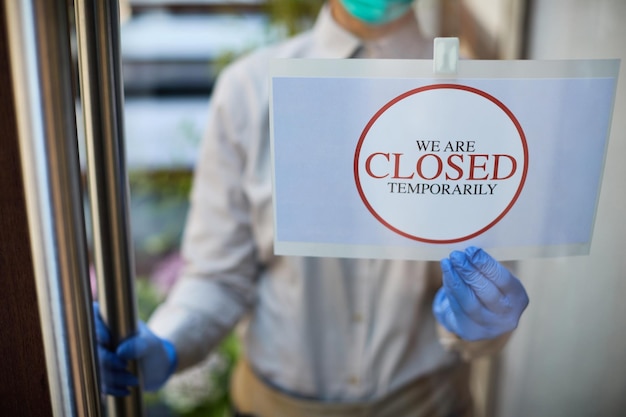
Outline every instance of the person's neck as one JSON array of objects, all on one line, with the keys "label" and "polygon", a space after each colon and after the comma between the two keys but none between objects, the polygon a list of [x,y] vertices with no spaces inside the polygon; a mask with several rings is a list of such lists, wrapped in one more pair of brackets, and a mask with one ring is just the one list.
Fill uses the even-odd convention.
[{"label": "person's neck", "polygon": [[415,17],[412,10],[408,10],[404,15],[388,23],[380,25],[371,25],[364,22],[351,15],[344,7],[339,0],[329,0],[330,11],[332,16],[338,24],[359,38],[365,40],[372,40],[381,38],[397,30],[401,27],[412,21]]}]

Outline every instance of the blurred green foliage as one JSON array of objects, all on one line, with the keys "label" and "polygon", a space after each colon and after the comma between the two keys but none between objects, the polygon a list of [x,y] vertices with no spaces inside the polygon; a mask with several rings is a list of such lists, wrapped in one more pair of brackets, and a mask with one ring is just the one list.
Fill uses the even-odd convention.
[{"label": "blurred green foliage", "polygon": [[147,321],[160,302],[162,302],[164,297],[148,279],[144,277],[138,277],[135,282],[135,288],[137,300],[138,314],[139,319],[143,321]]},{"label": "blurred green foliage", "polygon": [[[240,354],[240,342],[234,331],[224,339],[213,353],[210,362],[190,376],[181,378],[171,387],[169,382],[163,389],[155,393],[144,393],[144,400],[149,412],[150,408],[165,405],[172,417],[229,417],[231,413],[231,402],[229,390],[229,382],[233,367]],[[164,297],[146,277],[138,277],[136,281],[136,291],[139,319],[146,321],[159,304],[163,301]]]},{"label": "blurred green foliage", "polygon": [[287,36],[291,36],[303,31],[311,27],[324,1],[320,0],[268,0],[266,6],[267,12],[270,17],[272,24],[283,27]]},{"label": "blurred green foliage", "polygon": [[[177,170],[139,170],[129,172],[129,184],[132,197],[132,203],[140,214],[138,219],[133,219],[134,224],[152,225],[145,222],[145,217],[155,217],[158,227],[148,227],[150,233],[136,237],[135,245],[140,253],[154,261],[165,254],[178,249],[182,232],[182,222],[178,219],[171,219],[172,215],[180,212],[180,208],[186,206],[192,183],[192,170],[179,169]],[[212,355],[209,366],[203,366],[191,377],[182,377],[183,381],[171,381],[158,393],[144,393],[144,399],[150,416],[150,407],[167,407],[169,414],[173,417],[226,417],[231,415],[231,402],[228,388],[230,377],[234,365],[241,352],[240,342],[234,331],[224,339]],[[268,0],[264,9],[270,20],[269,36],[276,38],[291,36],[311,28],[324,0]],[[136,288],[139,318],[146,321],[164,297],[147,276],[140,276],[136,281]],[[212,63],[212,70],[216,73],[238,57],[241,53],[226,52]],[[201,133],[192,125],[181,124],[185,137],[197,144],[200,140]],[[150,207],[149,211],[144,211],[143,207]]]},{"label": "blurred green foliage", "polygon": [[156,265],[160,263],[163,257],[173,252],[178,251],[188,210],[188,202],[192,179],[192,172],[188,170],[136,170],[129,172],[130,204],[131,226],[135,251],[135,260],[138,274],[149,275]]},{"label": "blurred green foliage", "polygon": [[200,401],[192,402],[188,402],[180,401],[180,396],[189,391],[185,385],[181,384],[172,394],[170,393],[166,398],[171,398],[174,394],[178,396],[177,401],[167,401],[177,417],[229,417],[232,415],[231,400],[229,387],[232,370],[240,354],[240,342],[234,333],[226,337],[220,344],[215,352],[211,362],[210,371],[205,374],[208,379],[207,383],[208,389],[200,395]]},{"label": "blurred green foliage", "polygon": [[[319,12],[325,0],[267,0],[263,8],[264,11],[269,18],[270,26],[268,29],[267,38],[270,42],[293,36],[312,27]],[[250,45],[250,47],[239,52],[227,51],[220,54],[211,64],[210,69],[215,76],[228,65],[241,56],[250,52],[259,45]]]}]

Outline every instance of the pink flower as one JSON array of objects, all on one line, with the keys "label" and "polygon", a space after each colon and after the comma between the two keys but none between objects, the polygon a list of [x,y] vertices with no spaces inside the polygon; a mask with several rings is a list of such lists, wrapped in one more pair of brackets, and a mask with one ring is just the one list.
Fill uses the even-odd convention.
[{"label": "pink flower", "polygon": [[184,261],[179,252],[175,251],[168,255],[156,264],[153,272],[150,277],[150,281],[154,284],[158,291],[163,295],[168,293],[175,283],[184,265]]}]

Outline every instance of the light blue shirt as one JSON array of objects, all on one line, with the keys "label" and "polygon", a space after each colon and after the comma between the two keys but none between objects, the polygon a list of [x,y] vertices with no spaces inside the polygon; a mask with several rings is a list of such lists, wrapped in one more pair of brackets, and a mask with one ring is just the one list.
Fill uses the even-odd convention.
[{"label": "light blue shirt", "polygon": [[[273,58],[432,58],[432,42],[423,37],[415,20],[388,37],[374,42],[362,42],[335,23],[327,7],[323,9],[313,29],[282,44],[257,51],[233,64],[222,72],[213,94],[207,129],[197,166],[183,248],[186,265],[182,275],[164,304],[155,312],[149,324],[157,334],[172,341],[178,353],[180,370],[202,360],[243,317],[249,318],[245,336],[245,352],[251,365],[261,378],[284,391],[297,395],[327,400],[360,401],[379,398],[421,376],[461,360],[459,353],[444,348],[431,308],[433,296],[441,284],[441,272],[438,263],[404,261],[279,257],[273,255],[273,226],[269,123],[269,61]],[[310,218],[310,227],[316,227],[314,218]]]}]

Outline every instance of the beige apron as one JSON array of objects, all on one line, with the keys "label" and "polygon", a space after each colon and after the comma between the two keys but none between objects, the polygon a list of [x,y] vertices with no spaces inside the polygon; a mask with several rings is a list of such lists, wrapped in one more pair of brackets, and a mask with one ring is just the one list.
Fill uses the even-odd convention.
[{"label": "beige apron", "polygon": [[238,412],[256,417],[472,417],[472,403],[469,388],[469,366],[465,364],[460,366],[446,369],[419,379],[377,401],[358,403],[327,403],[292,397],[266,384],[257,377],[245,360],[241,360],[235,368],[231,382],[231,390],[233,401]]}]

